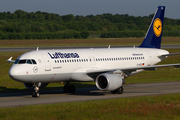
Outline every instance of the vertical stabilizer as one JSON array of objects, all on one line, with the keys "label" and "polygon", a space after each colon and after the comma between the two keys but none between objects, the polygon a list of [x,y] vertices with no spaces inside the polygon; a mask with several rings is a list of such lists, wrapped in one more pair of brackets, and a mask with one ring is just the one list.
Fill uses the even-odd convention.
[{"label": "vertical stabilizer", "polygon": [[154,16],[147,32],[144,40],[140,46],[138,47],[149,48],[156,48],[160,49],[161,45],[161,41],[163,28],[164,15],[165,11],[165,6],[159,6]]}]

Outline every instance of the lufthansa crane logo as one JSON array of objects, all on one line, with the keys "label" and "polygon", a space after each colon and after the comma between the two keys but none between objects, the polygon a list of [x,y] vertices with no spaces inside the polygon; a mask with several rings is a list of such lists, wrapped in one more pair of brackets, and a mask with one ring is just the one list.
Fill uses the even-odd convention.
[{"label": "lufthansa crane logo", "polygon": [[162,31],[162,23],[160,19],[158,18],[157,17],[154,21],[153,25],[153,29],[156,36],[159,37],[161,35]]},{"label": "lufthansa crane logo", "polygon": [[38,67],[36,65],[33,69],[34,73],[38,72]]}]

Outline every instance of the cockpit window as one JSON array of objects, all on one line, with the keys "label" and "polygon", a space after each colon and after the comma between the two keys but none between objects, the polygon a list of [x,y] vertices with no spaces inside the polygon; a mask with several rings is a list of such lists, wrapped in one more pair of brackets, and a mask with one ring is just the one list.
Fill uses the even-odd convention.
[{"label": "cockpit window", "polygon": [[24,59],[20,60],[18,59],[13,63],[16,64],[37,64],[35,60],[33,59]]},{"label": "cockpit window", "polygon": [[33,64],[37,64],[35,60],[33,59],[31,60]]},{"label": "cockpit window", "polygon": [[19,60],[18,64],[22,64],[26,63],[26,60]]},{"label": "cockpit window", "polygon": [[26,64],[32,64],[31,60],[28,59],[26,62],[28,63]]},{"label": "cockpit window", "polygon": [[15,59],[17,60],[13,63],[16,64],[19,62],[19,59]]}]

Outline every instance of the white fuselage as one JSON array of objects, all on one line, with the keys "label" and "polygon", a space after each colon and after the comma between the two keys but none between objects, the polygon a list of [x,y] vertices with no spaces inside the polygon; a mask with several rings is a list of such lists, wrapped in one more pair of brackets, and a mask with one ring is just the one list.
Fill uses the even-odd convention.
[{"label": "white fuselage", "polygon": [[[141,66],[148,66],[156,64],[167,57],[157,57],[164,54],[168,54],[169,52],[165,50],[148,48],[99,48],[97,49],[68,49],[48,50],[44,50],[34,51],[28,52],[20,56],[10,69],[9,72],[10,77],[18,81],[26,83],[33,83],[38,82],[45,83],[65,81],[65,82],[70,81],[94,81],[94,78],[87,75],[87,71],[89,70],[93,71],[100,70],[117,69],[121,68]],[[31,60],[31,64],[26,62],[20,64],[16,62],[20,60]],[[32,63],[32,59],[36,61],[36,65]]]}]

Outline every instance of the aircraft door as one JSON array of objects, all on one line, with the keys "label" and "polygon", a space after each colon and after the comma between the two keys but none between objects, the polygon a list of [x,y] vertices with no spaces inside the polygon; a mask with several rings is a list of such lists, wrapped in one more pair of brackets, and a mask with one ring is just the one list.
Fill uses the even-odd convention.
[{"label": "aircraft door", "polygon": [[147,65],[150,66],[152,61],[152,57],[150,52],[146,51],[147,55]]},{"label": "aircraft door", "polygon": [[43,59],[45,63],[45,71],[51,71],[51,66],[50,61],[46,54],[42,54]]}]

